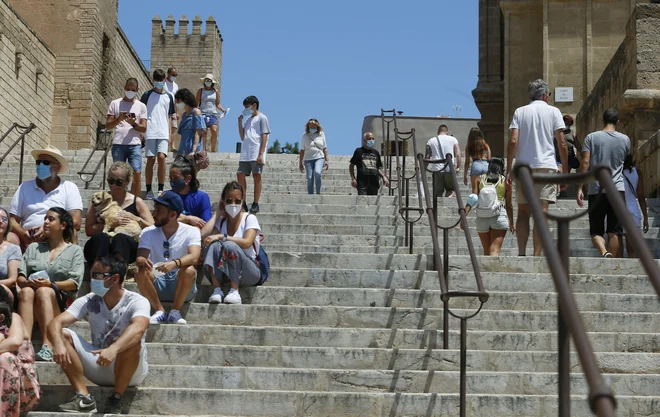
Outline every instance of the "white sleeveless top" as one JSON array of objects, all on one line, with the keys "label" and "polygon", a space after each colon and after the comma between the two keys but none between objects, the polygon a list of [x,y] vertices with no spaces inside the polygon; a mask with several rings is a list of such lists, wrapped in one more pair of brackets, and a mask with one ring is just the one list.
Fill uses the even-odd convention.
[{"label": "white sleeveless top", "polygon": [[206,115],[213,114],[217,114],[218,112],[216,105],[216,89],[208,90],[202,88],[201,97],[201,102],[199,106],[201,112]]},{"label": "white sleeveless top", "polygon": [[627,207],[629,211],[634,217],[638,227],[641,227],[641,221],[642,217],[640,208],[636,196],[636,192],[639,181],[639,177],[636,168],[632,168],[632,172],[626,169],[623,170],[624,179],[625,197]]}]

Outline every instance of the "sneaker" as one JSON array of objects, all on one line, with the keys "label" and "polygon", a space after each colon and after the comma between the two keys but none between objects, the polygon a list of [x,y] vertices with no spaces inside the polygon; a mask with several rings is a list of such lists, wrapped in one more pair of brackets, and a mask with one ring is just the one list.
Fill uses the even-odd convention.
[{"label": "sneaker", "polygon": [[183,319],[179,311],[177,310],[171,310],[168,316],[167,321],[168,323],[179,324],[187,324],[187,320]]},{"label": "sneaker", "polygon": [[613,256],[610,252],[606,252],[603,256],[603,258],[613,258]]},{"label": "sneaker", "polygon": [[104,414],[122,414],[122,395],[116,392],[115,392],[107,399],[104,410]]},{"label": "sneaker", "polygon": [[259,204],[255,202],[253,202],[251,207],[249,211],[250,213],[255,214],[259,213]]},{"label": "sneaker", "polygon": [[223,301],[226,304],[235,304],[239,305],[242,304],[242,300],[240,295],[238,291],[233,289],[230,290],[230,291],[225,297]]},{"label": "sneaker", "polygon": [[153,192],[154,191],[148,191],[145,197],[146,200],[154,200],[156,198]]},{"label": "sneaker", "polygon": [[59,405],[58,410],[62,412],[73,413],[97,413],[96,403],[94,399],[91,395],[85,396],[77,392],[67,403]]},{"label": "sneaker", "polygon": [[164,323],[168,321],[168,314],[164,311],[157,311],[156,313],[151,316],[150,321],[151,324],[160,324]]},{"label": "sneaker", "polygon": [[35,360],[39,361],[43,361],[52,362],[53,360],[53,350],[47,345],[43,345],[41,349],[35,356]]},{"label": "sneaker", "polygon": [[209,299],[209,304],[217,304],[221,303],[224,296],[224,294],[220,287],[214,289],[213,293]]}]

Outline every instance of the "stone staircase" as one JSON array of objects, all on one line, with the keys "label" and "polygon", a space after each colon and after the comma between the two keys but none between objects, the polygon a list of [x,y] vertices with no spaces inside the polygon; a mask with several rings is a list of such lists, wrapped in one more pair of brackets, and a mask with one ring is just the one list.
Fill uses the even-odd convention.
[{"label": "stone staircase", "polygon": [[[189,324],[151,326],[148,332],[149,375],[143,386],[127,391],[126,412],[135,415],[201,415],[281,417],[324,416],[458,416],[459,321],[451,319],[450,350],[442,350],[442,306],[437,273],[432,270],[430,231],[425,216],[415,227],[415,251],[411,256],[403,245],[404,224],[398,214],[394,196],[357,197],[348,180],[348,157],[332,156],[321,196],[307,196],[304,175],[298,172],[296,156],[268,155],[260,217],[272,266],[271,276],[265,286],[242,290],[244,306],[207,305],[211,287],[204,278],[196,300],[184,310]],[[468,417],[557,416],[556,296],[545,258],[517,258],[515,237],[507,236],[501,258],[479,257],[485,288],[492,296],[482,312],[468,322]],[[606,378],[617,394],[619,416],[660,416],[660,304],[638,260],[598,259],[589,239],[586,220],[572,224],[571,281],[586,327]],[[39,410],[29,415],[58,415],[49,411],[73,393],[56,364],[38,363],[38,371],[45,392]],[[450,289],[474,290],[474,278],[462,231],[451,231]],[[204,190],[217,202],[223,184],[235,178],[236,154],[211,155],[211,166],[199,176]],[[575,354],[573,358],[572,401],[573,416],[590,416],[586,399],[588,389]],[[0,169],[0,187],[4,187],[2,206],[7,206],[16,187],[18,164],[8,159]],[[660,201],[649,200],[652,227],[646,237],[656,256],[660,258],[659,222],[655,220]],[[89,151],[70,151],[71,173],[80,169]],[[453,199],[442,200],[441,223],[456,217]],[[475,309],[475,301],[458,299],[451,302],[456,311]],[[573,201],[561,201],[552,211],[570,213],[578,209]],[[94,387],[92,391],[102,407],[110,389]],[[99,175],[89,190],[82,190],[85,206],[101,180]],[[89,338],[89,326],[77,322],[76,330]],[[33,164],[27,163],[26,178],[32,177]],[[475,248],[481,248],[477,234],[472,231]],[[75,174],[66,176],[83,186]],[[135,284],[127,281],[126,288],[136,290]]]}]

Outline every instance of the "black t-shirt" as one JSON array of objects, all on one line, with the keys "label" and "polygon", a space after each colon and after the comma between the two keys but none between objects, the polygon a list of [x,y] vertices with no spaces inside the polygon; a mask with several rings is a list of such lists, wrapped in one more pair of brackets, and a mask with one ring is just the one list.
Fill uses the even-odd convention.
[{"label": "black t-shirt", "polygon": [[350,163],[357,167],[357,177],[358,181],[364,177],[378,177],[378,170],[383,168],[379,152],[373,149],[368,149],[364,147],[361,147],[356,149],[350,161]]}]

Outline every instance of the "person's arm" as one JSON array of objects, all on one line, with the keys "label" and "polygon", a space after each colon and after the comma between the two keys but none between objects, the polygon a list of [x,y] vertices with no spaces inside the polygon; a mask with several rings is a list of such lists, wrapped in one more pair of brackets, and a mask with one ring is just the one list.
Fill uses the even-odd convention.
[{"label": "person's arm", "polygon": [[[197,126],[198,127],[194,130],[193,145],[191,154],[192,153],[196,153],[197,148],[200,142],[200,139],[202,136],[203,129]],[[201,117],[201,112],[198,107],[193,110],[193,114],[192,116],[193,118],[197,118]]]},{"label": "person's arm", "polygon": [[[247,249],[251,247],[255,240],[257,235],[257,229],[246,229],[244,236],[240,238],[228,235],[226,241],[230,241],[235,243],[243,249]],[[224,238],[223,234],[218,233],[210,236],[212,242],[218,241]]]},{"label": "person's arm", "polygon": [[88,208],[86,216],[85,229],[85,234],[88,236],[92,236],[103,231],[105,226],[103,223],[99,223],[97,220],[96,210],[91,203]]},{"label": "person's arm", "polygon": [[265,154],[269,133],[263,133],[261,136],[261,140],[259,153],[257,161],[257,163],[262,163],[264,154]]},{"label": "person's arm", "polygon": [[149,326],[150,322],[148,317],[140,316],[132,318],[131,322],[125,329],[119,338],[112,344],[106,348],[92,351],[91,353],[99,355],[100,365],[103,366],[109,366],[115,359],[117,355],[134,346],[141,343],[141,339]]},{"label": "person's arm", "polygon": [[[579,172],[585,172],[589,170],[590,166],[590,150],[584,150],[582,154],[582,159],[580,163]],[[579,183],[576,190],[577,194],[576,199],[579,207],[584,207],[584,201],[583,184]],[[591,148],[586,148],[589,149]]]},{"label": "person's arm", "polygon": [[201,104],[202,89],[201,88],[197,90],[196,96],[196,100],[198,104],[199,107]]},{"label": "person's arm", "polygon": [[454,153],[456,160],[454,161],[455,165],[455,169],[457,173],[458,171],[459,173],[461,164],[462,158],[460,147],[457,141],[454,145]]},{"label": "person's arm", "polygon": [[[211,218],[205,225],[202,229],[201,231],[201,235],[202,239],[204,239],[212,235],[220,234],[219,233],[219,231],[216,226],[215,227],[217,221],[218,215],[217,210],[213,214]],[[209,245],[204,245],[207,246]]]},{"label": "person's arm", "polygon": [[303,165],[305,150],[303,149],[300,150],[299,159],[299,169],[302,173],[304,170],[304,165]]},{"label": "person's arm", "polygon": [[519,137],[519,128],[512,128],[510,132],[509,142],[507,148],[507,162],[506,171],[507,185],[511,185],[511,172],[513,164],[513,160],[516,154],[518,145]]},{"label": "person's arm", "polygon": [[[219,89],[216,89],[216,97],[215,104],[217,109],[219,110],[223,113],[225,113],[225,109],[221,106],[220,101],[220,93]],[[199,104],[199,101],[198,102]]]},{"label": "person's arm", "polygon": [[7,261],[7,278],[3,280],[0,280],[0,284],[4,285],[9,288],[13,287],[17,283],[18,275],[18,269],[20,265],[21,261],[16,259]]},{"label": "person's arm", "polygon": [[19,315],[15,313],[12,313],[11,324],[9,331],[8,337],[0,342],[0,354],[17,351],[23,343],[24,340],[26,339],[23,321]]},{"label": "person's arm", "polygon": [[328,151],[326,146],[323,150],[324,156],[324,166],[326,170],[329,169],[329,156]]},{"label": "person's arm", "polygon": [[65,311],[57,316],[48,323],[47,328],[47,334],[53,348],[53,359],[56,363],[65,368],[72,363],[65,345],[64,340],[62,335],[64,326],[68,326],[74,324],[78,319],[68,311]]},{"label": "person's arm", "polygon": [[136,205],[140,226],[144,228],[151,226],[155,223],[150,210],[144,201],[144,200],[136,196]]},{"label": "person's arm", "polygon": [[119,124],[127,119],[128,119],[128,115],[125,113],[120,113],[117,117],[113,114],[108,114],[106,120],[106,129],[109,130],[115,129]]},{"label": "person's arm", "polygon": [[146,133],[147,128],[147,124],[146,111],[144,117],[140,117],[139,121],[134,121],[132,124],[132,128],[141,133]]},{"label": "person's arm", "polygon": [[570,168],[568,164],[568,147],[567,143],[565,139],[563,128],[561,129],[557,129],[554,134],[557,141],[562,168],[564,173],[569,173]]},{"label": "person's arm", "polygon": [[508,219],[509,223],[509,229],[511,233],[515,233],[515,226],[513,214],[513,213],[512,190],[508,189],[506,189],[505,194],[505,206]]},{"label": "person's arm", "polygon": [[430,159],[432,155],[432,151],[430,145],[427,144],[426,147],[425,155],[425,159]]},{"label": "person's arm", "polygon": [[648,213],[647,208],[646,198],[644,188],[644,184],[643,175],[641,171],[637,168],[638,179],[638,183],[636,193],[637,191],[637,196],[643,218],[643,229],[644,233],[647,233],[649,229]]},{"label": "person's arm", "polygon": [[243,116],[241,113],[238,117],[238,126],[239,134],[241,141],[244,141],[245,137],[245,132],[243,124]]},{"label": "person's arm", "polygon": [[150,249],[140,247],[137,252],[136,259],[136,265],[139,269],[143,269],[150,270],[153,268],[153,262],[149,259],[150,255]]},{"label": "person's arm", "polygon": [[468,153],[467,145],[466,144],[465,153],[464,172],[464,178],[467,179],[469,166],[470,164],[470,160],[471,156]]},{"label": "person's arm", "polygon": [[[486,143],[487,151],[487,156],[489,162],[492,158],[491,150],[489,145],[487,144]],[[466,155],[466,160],[467,158],[467,153]]]}]

